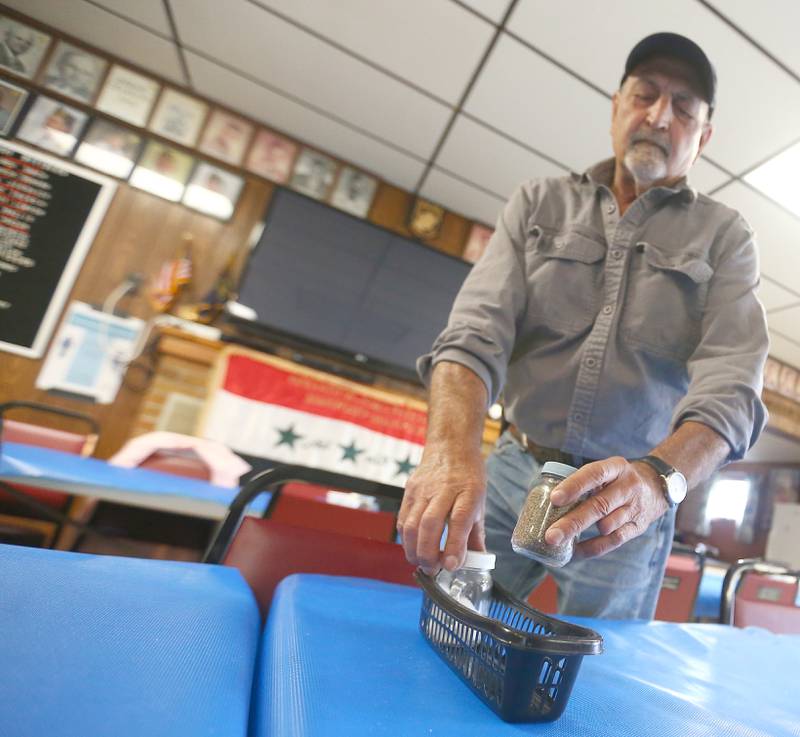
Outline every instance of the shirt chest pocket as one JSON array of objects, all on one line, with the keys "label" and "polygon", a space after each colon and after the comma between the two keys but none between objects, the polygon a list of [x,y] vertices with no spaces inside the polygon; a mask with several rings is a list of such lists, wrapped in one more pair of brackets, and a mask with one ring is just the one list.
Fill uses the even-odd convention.
[{"label": "shirt chest pocket", "polygon": [[689,358],[699,343],[703,316],[709,283],[713,275],[713,268],[704,258],[690,252],[674,253],[647,242],[640,242],[631,256],[632,260],[621,328],[624,338],[633,345],[650,353],[683,361]]},{"label": "shirt chest pocket", "polygon": [[588,233],[577,230],[558,232],[546,229],[535,223],[529,226],[529,236],[526,246],[528,260],[529,306],[533,320],[554,328],[572,333],[582,331],[592,325],[599,309],[603,284],[603,264],[606,253],[606,245]]}]

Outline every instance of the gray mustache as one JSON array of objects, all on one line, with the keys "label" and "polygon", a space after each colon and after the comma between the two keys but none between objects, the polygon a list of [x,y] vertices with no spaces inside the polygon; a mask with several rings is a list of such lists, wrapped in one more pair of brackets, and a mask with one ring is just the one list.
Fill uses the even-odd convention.
[{"label": "gray mustache", "polygon": [[646,142],[658,147],[668,156],[670,152],[670,147],[667,142],[658,138],[644,134],[635,134],[631,140],[630,145],[633,145],[639,142]]}]

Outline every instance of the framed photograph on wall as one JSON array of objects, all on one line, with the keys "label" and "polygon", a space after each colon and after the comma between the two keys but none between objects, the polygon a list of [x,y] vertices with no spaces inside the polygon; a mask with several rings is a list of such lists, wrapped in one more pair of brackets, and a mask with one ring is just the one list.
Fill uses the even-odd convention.
[{"label": "framed photograph on wall", "polygon": [[133,125],[143,127],[147,121],[160,88],[159,84],[155,80],[151,79],[120,65],[114,65],[109,72],[95,106],[98,110],[109,114]]},{"label": "framed photograph on wall", "polygon": [[28,94],[27,90],[0,79],[0,135],[4,136],[8,135],[24,104]]},{"label": "framed photograph on wall", "polygon": [[471,263],[476,263],[483,254],[494,231],[486,226],[474,223],[472,227],[462,255],[462,259]]},{"label": "framed photograph on wall", "polygon": [[376,191],[378,182],[375,178],[363,172],[348,166],[344,166],[341,171],[331,198],[331,205],[356,216],[363,218],[367,216]]},{"label": "framed photograph on wall", "polygon": [[59,41],[52,54],[43,75],[42,84],[47,88],[88,104],[93,100],[108,66],[107,60],[64,41]]},{"label": "framed photograph on wall", "polygon": [[88,115],[59,101],[40,95],[28,111],[16,135],[22,140],[62,156],[68,156],[73,150],[87,119]]},{"label": "framed photograph on wall", "polygon": [[159,99],[151,121],[149,125],[150,130],[166,138],[188,146],[195,145],[208,110],[208,106],[200,100],[171,88],[165,88]]},{"label": "framed photograph on wall", "polygon": [[316,199],[326,199],[335,178],[337,167],[337,162],[329,157],[315,150],[304,148],[301,152],[294,167],[290,184],[293,189]]},{"label": "framed photograph on wall", "polygon": [[229,219],[233,213],[244,183],[241,177],[211,164],[201,161],[196,168],[188,185],[182,201],[186,206],[223,220]]},{"label": "framed photograph on wall", "polygon": [[147,144],[139,161],[130,176],[129,183],[133,186],[174,202],[180,201],[183,195],[185,186],[194,163],[193,157],[163,143],[151,140]]},{"label": "framed photograph on wall", "polygon": [[202,152],[233,165],[240,164],[253,133],[254,127],[251,123],[240,117],[217,108],[211,114],[198,147]]},{"label": "framed photograph on wall", "polygon": [[256,135],[247,158],[245,166],[249,171],[279,184],[286,183],[289,179],[298,149],[297,144],[286,138],[265,129],[260,129]]},{"label": "framed photograph on wall", "polygon": [[26,78],[34,79],[51,40],[50,35],[4,15],[0,15],[0,67]]},{"label": "framed photograph on wall", "polygon": [[102,119],[95,119],[90,125],[74,156],[75,160],[107,174],[124,179],[130,175],[142,144],[142,137],[133,131],[115,123]]}]

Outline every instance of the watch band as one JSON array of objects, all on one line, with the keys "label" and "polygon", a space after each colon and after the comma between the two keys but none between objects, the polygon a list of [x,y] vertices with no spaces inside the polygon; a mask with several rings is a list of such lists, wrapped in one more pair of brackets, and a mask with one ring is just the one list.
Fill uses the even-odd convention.
[{"label": "watch band", "polygon": [[[662,483],[662,489],[666,500],[670,508],[675,508],[685,497],[685,477],[676,469],[663,460],[653,455],[647,455],[633,460],[643,462],[649,465],[656,471],[660,478]],[[670,487],[670,480],[673,476],[682,478],[684,482],[683,493],[674,497]]]},{"label": "watch band", "polygon": [[653,455],[647,455],[634,460],[645,462],[657,471],[662,476],[668,476],[677,470],[661,459]]}]

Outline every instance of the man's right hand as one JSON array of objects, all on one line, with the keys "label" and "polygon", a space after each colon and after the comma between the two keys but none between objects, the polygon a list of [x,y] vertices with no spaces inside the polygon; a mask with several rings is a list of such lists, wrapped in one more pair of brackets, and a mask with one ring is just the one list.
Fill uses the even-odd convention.
[{"label": "man's right hand", "polygon": [[[484,513],[486,489],[486,476],[484,462],[479,452],[454,454],[434,447],[426,447],[421,463],[407,482],[397,524],[407,559],[430,575],[434,575],[443,567],[452,571],[462,565],[467,549],[485,551],[484,532]],[[444,552],[440,553],[439,547],[445,524],[449,527]]]}]

